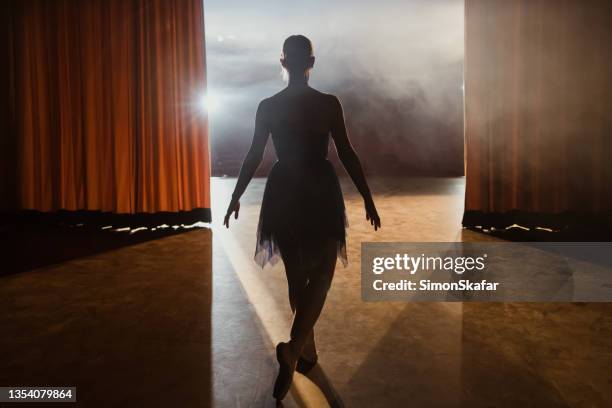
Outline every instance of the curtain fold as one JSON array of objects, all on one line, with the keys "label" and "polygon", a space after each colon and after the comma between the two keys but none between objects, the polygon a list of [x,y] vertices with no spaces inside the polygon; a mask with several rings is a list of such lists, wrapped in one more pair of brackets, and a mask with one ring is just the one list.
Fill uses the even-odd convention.
[{"label": "curtain fold", "polygon": [[7,164],[2,168],[7,177],[2,188],[9,193],[2,199],[4,209],[31,209],[43,211],[70,210],[96,210],[124,213],[176,212],[210,207],[209,180],[208,119],[198,103],[206,89],[203,7],[202,0],[21,0],[5,2],[2,9],[5,35],[2,52],[8,66],[9,88],[6,93],[9,109],[3,143],[9,147],[2,155]]},{"label": "curtain fold", "polygon": [[552,2],[545,0],[466,0],[465,114],[466,170],[466,198],[464,223],[475,224],[482,222],[474,214],[501,214],[509,212],[556,214],[567,212],[590,214],[611,213],[612,203],[612,80],[609,70],[612,65],[612,55],[609,51],[612,22],[612,6],[610,2],[599,0],[585,1],[561,0]]}]

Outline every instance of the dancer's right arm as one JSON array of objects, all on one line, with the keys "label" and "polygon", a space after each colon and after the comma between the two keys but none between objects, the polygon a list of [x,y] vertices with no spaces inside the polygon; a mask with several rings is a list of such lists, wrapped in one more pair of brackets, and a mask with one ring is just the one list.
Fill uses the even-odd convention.
[{"label": "dancer's right arm", "polygon": [[261,163],[270,131],[267,118],[266,105],[265,99],[259,104],[256,116],[254,137],[248,152],[242,164],[234,191],[224,219],[224,225],[229,228],[229,219],[232,213],[235,213],[234,219],[237,219],[240,205],[239,200],[252,178],[255,172]]}]

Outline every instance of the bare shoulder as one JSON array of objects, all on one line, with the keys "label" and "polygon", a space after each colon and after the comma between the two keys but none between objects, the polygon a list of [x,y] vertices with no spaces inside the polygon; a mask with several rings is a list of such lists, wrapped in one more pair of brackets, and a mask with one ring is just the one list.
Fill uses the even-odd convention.
[{"label": "bare shoulder", "polygon": [[324,96],[328,105],[332,111],[337,113],[342,112],[342,105],[340,100],[339,97],[333,94],[326,93],[322,93]]},{"label": "bare shoulder", "polygon": [[266,98],[261,102],[265,102],[269,104],[272,104],[279,101],[283,100],[286,96],[287,92],[287,88],[286,88],[277,92],[271,96],[267,98]]},{"label": "bare shoulder", "polygon": [[268,117],[273,101],[274,96],[263,99],[259,102],[257,110],[257,115],[260,117]]},{"label": "bare shoulder", "polygon": [[332,113],[333,117],[338,118],[343,117],[343,108],[340,100],[336,95],[332,94],[324,94],[326,99],[326,103],[330,112]]},{"label": "bare shoulder", "polygon": [[284,90],[282,90],[271,96],[262,100],[259,104],[259,109],[263,111],[268,112],[273,111],[277,106],[282,105],[284,100],[286,96]]},{"label": "bare shoulder", "polygon": [[259,102],[259,105],[258,105],[260,109],[264,109],[270,106],[274,99],[276,95],[272,96],[267,98],[265,98]]},{"label": "bare shoulder", "polygon": [[317,96],[322,99],[325,99],[329,101],[338,100],[338,99],[339,98],[332,94],[323,92],[313,88],[311,88],[312,92]]},{"label": "bare shoulder", "polygon": [[336,95],[319,91],[320,90],[312,89],[317,97],[317,98],[321,100],[321,104],[331,111],[335,113],[342,111],[342,106],[340,100]]}]

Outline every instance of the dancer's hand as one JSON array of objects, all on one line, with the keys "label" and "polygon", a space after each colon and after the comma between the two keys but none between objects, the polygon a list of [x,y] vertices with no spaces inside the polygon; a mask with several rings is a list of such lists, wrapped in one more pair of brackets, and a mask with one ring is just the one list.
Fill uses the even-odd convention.
[{"label": "dancer's hand", "polygon": [[234,213],[234,218],[237,219],[239,214],[240,204],[238,199],[232,198],[229,205],[224,219],[224,223],[223,223],[228,229],[229,227],[229,220],[230,218],[232,213]]},{"label": "dancer's hand", "polygon": [[381,222],[374,203],[372,199],[371,198],[365,200],[366,219],[369,221],[372,226],[374,226],[375,231],[379,228],[381,227]]}]

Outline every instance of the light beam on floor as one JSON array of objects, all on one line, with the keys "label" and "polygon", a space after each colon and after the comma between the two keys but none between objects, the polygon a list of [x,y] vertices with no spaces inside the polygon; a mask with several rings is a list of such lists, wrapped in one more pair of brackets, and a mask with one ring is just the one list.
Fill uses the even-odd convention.
[{"label": "light beam on floor", "polygon": [[[290,330],[289,326],[286,322],[286,315],[280,311],[280,308],[264,283],[260,279],[261,272],[254,263],[251,257],[246,254],[232,234],[222,226],[214,231],[218,237],[245,293],[273,346],[281,341],[285,341]],[[323,408],[330,406],[320,388],[306,377],[296,372],[294,376],[291,392],[297,403],[302,407]]]}]

